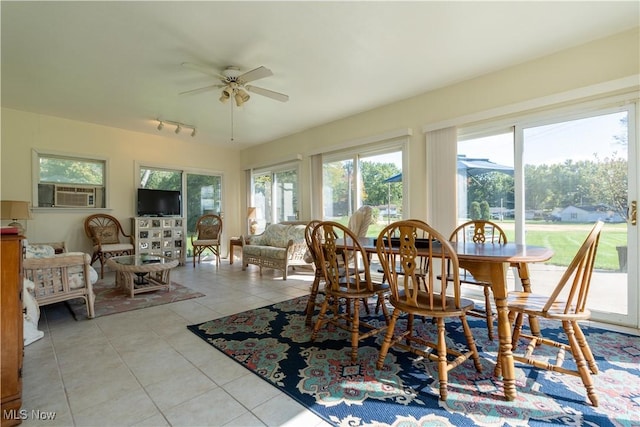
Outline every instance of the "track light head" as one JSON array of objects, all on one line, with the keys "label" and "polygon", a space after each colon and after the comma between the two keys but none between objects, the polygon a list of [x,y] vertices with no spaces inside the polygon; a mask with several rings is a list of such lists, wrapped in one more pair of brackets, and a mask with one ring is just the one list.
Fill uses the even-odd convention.
[{"label": "track light head", "polygon": [[164,120],[156,119],[158,123],[157,129],[160,131],[165,127],[165,123],[175,127],[175,134],[179,134],[184,128],[191,131],[191,135],[193,138],[196,134],[196,129],[194,125],[184,123],[175,121],[168,120]]}]

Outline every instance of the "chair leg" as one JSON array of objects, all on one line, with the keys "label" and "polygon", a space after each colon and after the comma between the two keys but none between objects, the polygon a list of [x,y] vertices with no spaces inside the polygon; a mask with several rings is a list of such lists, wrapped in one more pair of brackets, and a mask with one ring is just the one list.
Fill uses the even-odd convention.
[{"label": "chair leg", "polygon": [[353,313],[351,325],[351,358],[352,364],[356,362],[358,358],[359,331],[359,304],[358,300],[352,300],[348,299],[347,304],[353,303]]},{"label": "chair leg", "polygon": [[312,285],[310,294],[306,309],[306,318],[305,323],[308,327],[311,325],[313,313],[316,305],[316,301],[319,290],[319,287],[321,278],[317,271]]},{"label": "chair leg", "polygon": [[484,286],[485,306],[486,321],[488,334],[488,338],[490,341],[494,341],[493,326],[493,315],[491,303],[492,296],[490,290],[488,286]]},{"label": "chair leg", "polygon": [[100,278],[103,279],[104,277],[104,265],[105,261],[104,256],[103,254],[100,254],[100,264],[101,268],[100,273]]},{"label": "chair leg", "polygon": [[444,318],[438,316],[437,321],[437,326],[438,330],[437,333],[438,337],[437,342],[438,376],[439,376],[439,388],[440,400],[447,400],[448,371],[446,339],[445,326]]},{"label": "chair leg", "polygon": [[319,330],[324,322],[324,317],[326,316],[326,312],[328,308],[329,300],[328,298],[325,298],[315,323],[311,337],[311,341],[315,340],[319,331]]},{"label": "chair leg", "polygon": [[378,360],[376,364],[376,369],[380,370],[383,366],[386,355],[391,345],[393,338],[395,326],[397,320],[401,313],[399,309],[395,309],[391,318],[389,322],[388,327],[386,334],[380,350]]},{"label": "chair leg", "polygon": [[578,323],[573,321],[573,327],[578,343],[592,374],[598,374],[599,370],[595,361],[594,357],[583,333]]},{"label": "chair leg", "polygon": [[594,407],[598,407],[598,398],[595,392],[595,388],[591,376],[590,372],[575,334],[573,326],[574,322],[568,321],[563,321],[563,329],[565,330],[574,360],[586,391],[588,397]]},{"label": "chair leg", "polygon": [[523,313],[519,313],[511,312],[509,316],[510,323],[513,324],[512,341],[511,345],[512,347],[512,351],[516,349],[521,332],[524,315]]},{"label": "chair leg", "polygon": [[461,315],[460,320],[462,324],[465,338],[467,342],[467,347],[471,353],[471,357],[474,363],[475,368],[478,372],[482,372],[482,367],[480,361],[480,359],[474,339],[466,317]]}]

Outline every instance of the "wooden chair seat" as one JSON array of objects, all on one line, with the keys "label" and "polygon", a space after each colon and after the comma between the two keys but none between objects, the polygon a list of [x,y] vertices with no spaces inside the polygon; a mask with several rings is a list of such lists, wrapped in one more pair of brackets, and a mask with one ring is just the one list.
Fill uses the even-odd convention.
[{"label": "wooden chair seat", "polygon": [[[508,296],[507,303],[510,309],[521,312],[527,315],[531,315],[543,317],[548,319],[563,320],[586,320],[590,318],[591,313],[589,309],[577,310],[575,306],[571,306],[567,307],[567,302],[564,300],[557,300],[550,304],[545,311],[545,307],[549,301],[549,296],[536,294],[525,292],[510,292]],[[565,312],[568,307],[569,312]]]}]

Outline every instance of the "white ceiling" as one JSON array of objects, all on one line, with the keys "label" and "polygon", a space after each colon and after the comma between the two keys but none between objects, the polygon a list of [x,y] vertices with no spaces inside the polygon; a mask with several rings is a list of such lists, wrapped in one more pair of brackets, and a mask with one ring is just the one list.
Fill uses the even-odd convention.
[{"label": "white ceiling", "polygon": [[[275,74],[251,84],[290,95],[286,104],[254,94],[246,105],[234,112],[235,145],[239,148],[264,142],[415,95],[639,26],[639,1],[537,2],[272,2],[268,1],[126,2],[26,2],[1,1],[1,88],[2,106],[158,135],[155,117],[196,125],[198,133],[194,141],[231,146],[231,106],[219,102],[219,90],[192,95],[177,95],[181,92],[216,83],[215,78],[181,66],[183,62],[199,63],[220,71],[231,64],[246,72],[263,64]],[[189,139],[188,132],[176,136],[168,126],[162,131],[164,136]]]}]

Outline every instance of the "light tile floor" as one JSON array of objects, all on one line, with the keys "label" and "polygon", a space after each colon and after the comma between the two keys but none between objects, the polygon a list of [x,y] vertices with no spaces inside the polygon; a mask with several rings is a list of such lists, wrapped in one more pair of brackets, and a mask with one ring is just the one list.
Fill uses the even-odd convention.
[{"label": "light tile floor", "polygon": [[[88,320],[84,318],[74,320],[64,303],[42,308],[39,326],[46,336],[24,348],[23,409],[28,414],[22,425],[78,426],[325,426],[325,422],[283,393],[227,357],[187,330],[186,326],[307,294],[313,277],[312,271],[298,271],[283,281],[279,272],[265,268],[260,278],[258,267],[250,266],[244,273],[239,262],[230,265],[225,259],[218,270],[213,262],[204,262],[194,268],[190,263],[172,270],[172,280],[185,285],[206,295],[200,298]],[[104,280],[114,282],[113,273],[106,273]],[[55,420],[45,419],[54,412]]]}]

